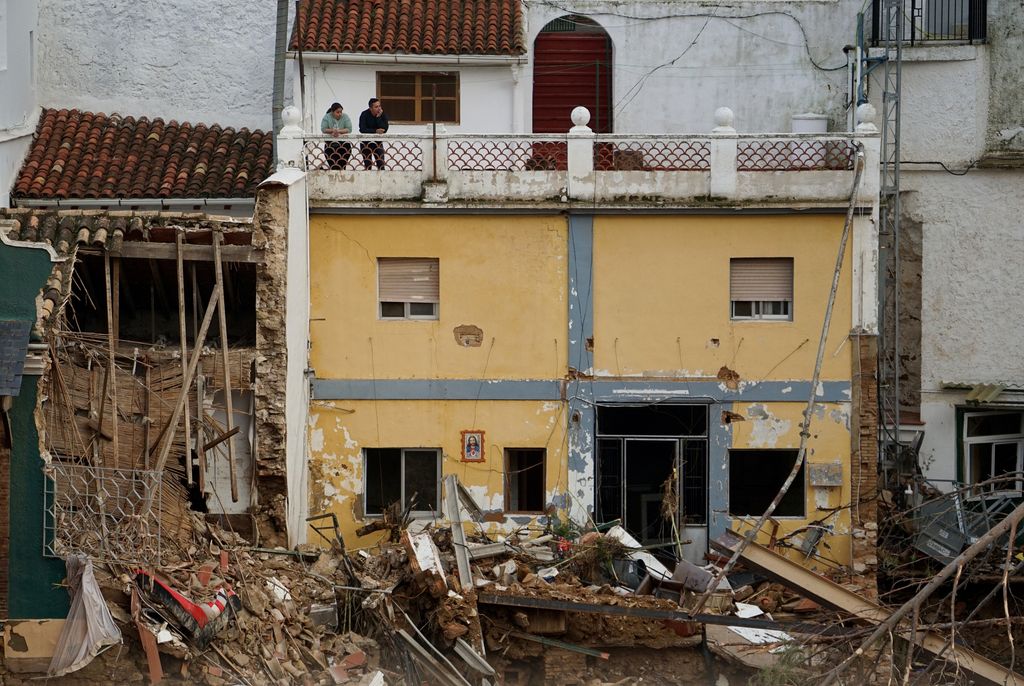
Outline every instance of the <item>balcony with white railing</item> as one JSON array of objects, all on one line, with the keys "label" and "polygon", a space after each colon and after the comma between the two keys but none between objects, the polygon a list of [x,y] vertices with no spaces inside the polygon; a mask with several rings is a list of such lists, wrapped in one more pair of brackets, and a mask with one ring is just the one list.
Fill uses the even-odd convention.
[{"label": "balcony with white railing", "polygon": [[385,202],[420,202],[432,204],[509,203],[694,204],[833,204],[848,201],[857,154],[863,154],[866,171],[858,194],[860,203],[875,204],[878,192],[877,173],[879,142],[870,104],[858,108],[858,126],[855,132],[836,134],[738,134],[734,128],[732,112],[724,107],[716,111],[716,127],[706,135],[596,135],[587,126],[590,113],[580,106],[571,113],[574,126],[564,134],[449,134],[440,127],[431,133],[335,137],[304,133],[298,125],[298,111],[286,111],[278,143],[282,162],[307,171],[311,203],[322,205],[354,205]]}]

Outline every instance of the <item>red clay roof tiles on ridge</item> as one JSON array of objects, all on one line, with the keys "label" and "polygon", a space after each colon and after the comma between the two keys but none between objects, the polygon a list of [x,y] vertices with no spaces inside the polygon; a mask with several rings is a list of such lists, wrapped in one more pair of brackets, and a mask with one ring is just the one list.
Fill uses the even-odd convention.
[{"label": "red clay roof tiles on ridge", "polygon": [[310,52],[359,52],[376,53],[518,55],[525,54],[520,0],[300,0],[297,19],[289,49]]},{"label": "red clay roof tiles on ridge", "polygon": [[256,186],[273,172],[273,140],[269,132],[185,123],[70,110],[44,109],[31,146],[11,192],[13,198],[40,199],[192,198],[209,197],[239,198],[255,196]]}]

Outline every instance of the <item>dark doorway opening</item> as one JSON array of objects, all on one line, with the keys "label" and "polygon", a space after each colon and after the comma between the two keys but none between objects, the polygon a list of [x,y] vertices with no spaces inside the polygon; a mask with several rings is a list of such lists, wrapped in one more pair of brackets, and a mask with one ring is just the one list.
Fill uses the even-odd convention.
[{"label": "dark doorway opening", "polygon": [[602,406],[597,409],[597,432],[595,513],[599,523],[621,519],[625,528],[642,543],[648,544],[671,541],[687,527],[704,527],[707,523],[707,408],[703,405],[677,405],[659,404],[644,406]]},{"label": "dark doorway opening", "polygon": [[572,15],[559,18],[547,24],[537,37],[534,47],[533,133],[565,133],[571,125],[569,116],[572,109],[581,104],[591,111],[590,127],[597,133],[611,133],[613,116],[612,93],[612,42],[607,33],[593,21],[584,17]]}]

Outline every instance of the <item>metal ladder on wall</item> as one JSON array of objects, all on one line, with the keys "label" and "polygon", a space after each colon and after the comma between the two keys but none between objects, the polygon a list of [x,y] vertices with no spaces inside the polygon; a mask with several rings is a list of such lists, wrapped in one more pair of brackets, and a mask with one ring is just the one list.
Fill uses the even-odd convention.
[{"label": "metal ladder on wall", "polygon": [[869,57],[865,42],[863,14],[858,17],[858,44],[861,60],[857,90],[858,105],[867,101],[865,94],[868,76],[878,66],[883,72],[879,230],[879,271],[878,406],[880,486],[891,488],[899,484],[901,446],[899,440],[900,416],[900,262],[899,246],[900,226],[900,111],[902,52],[904,38],[904,0],[876,0],[881,6],[873,18],[879,25],[872,28],[881,49],[881,55]]}]

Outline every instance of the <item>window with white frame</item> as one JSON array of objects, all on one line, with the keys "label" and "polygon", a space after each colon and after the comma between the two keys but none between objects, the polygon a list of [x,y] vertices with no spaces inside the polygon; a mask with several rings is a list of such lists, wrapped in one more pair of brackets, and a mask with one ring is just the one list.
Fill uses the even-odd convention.
[{"label": "window with white frame", "polygon": [[976,486],[975,493],[986,492],[1021,491],[1023,478],[1021,473],[1024,468],[1024,411],[988,411],[984,412],[965,412],[963,416],[963,452],[965,481]]},{"label": "window with white frame", "polygon": [[793,258],[731,258],[730,263],[730,297],[731,319],[736,320],[793,320]]},{"label": "window with white frame", "polygon": [[438,512],[439,507],[440,461],[440,450],[416,448],[367,448],[363,450],[364,462],[364,511],[367,516],[382,515],[391,504],[400,501],[402,509],[412,503],[412,514],[427,515]]},{"label": "window with white frame", "polygon": [[435,258],[389,258],[378,258],[378,287],[379,315],[381,319],[425,319],[430,320],[438,318],[439,293],[439,260]]}]

